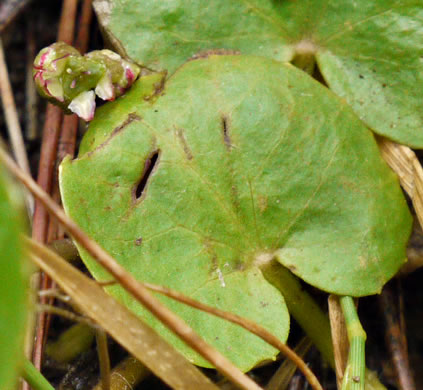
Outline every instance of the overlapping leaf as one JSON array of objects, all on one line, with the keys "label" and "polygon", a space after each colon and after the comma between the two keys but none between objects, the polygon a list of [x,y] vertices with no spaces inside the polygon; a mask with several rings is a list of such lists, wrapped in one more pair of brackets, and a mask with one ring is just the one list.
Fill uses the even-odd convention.
[{"label": "overlapping leaf", "polygon": [[[61,167],[61,187],[65,208],[72,217],[140,280],[169,286],[208,304],[245,316],[259,323],[285,341],[289,323],[283,296],[265,280],[260,270],[261,265],[276,258],[309,283],[331,292],[358,296],[376,293],[397,270],[405,258],[405,246],[410,229],[410,216],[396,179],[383,162],[374,139],[346,104],[301,71],[289,65],[260,57],[240,56],[211,56],[186,63],[163,85],[158,74],[141,78],[125,96],[99,110],[82,144],[79,158],[74,161],[66,160]],[[246,371],[260,361],[274,356],[276,351],[242,329],[164,298],[161,298],[211,343]],[[109,290],[132,309],[143,316],[197,364],[207,364],[173,336],[116,285]],[[106,273],[82,250],[83,258],[96,278],[109,279]]]},{"label": "overlapping leaf", "polygon": [[169,0],[165,1],[145,0],[95,0],[95,6],[106,33],[116,48],[142,64],[157,70],[167,69],[171,73],[187,59],[200,51],[215,49],[239,50],[243,54],[252,54],[265,56],[282,61],[290,61],[299,55],[315,58],[326,82],[335,93],[346,99],[360,117],[376,132],[399,142],[419,148],[423,147],[423,11],[423,2],[414,0],[315,0],[293,1],[265,0],[237,0],[191,1]]},{"label": "overlapping leaf", "polygon": [[0,165],[0,298],[0,382],[0,389],[12,389],[16,385],[23,356],[23,335],[25,328],[26,304],[26,284],[24,280],[22,265],[22,246],[19,237],[21,227],[15,202],[19,197],[10,186],[10,182],[6,182],[3,171]]}]

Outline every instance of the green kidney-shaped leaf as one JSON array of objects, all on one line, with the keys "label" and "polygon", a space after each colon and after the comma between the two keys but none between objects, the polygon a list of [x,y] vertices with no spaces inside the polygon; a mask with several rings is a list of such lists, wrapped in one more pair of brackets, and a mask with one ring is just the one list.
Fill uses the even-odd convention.
[{"label": "green kidney-shaped leaf", "polygon": [[310,55],[316,59],[324,79],[335,93],[345,98],[359,116],[376,132],[399,142],[419,148],[423,147],[423,25],[423,3],[415,0],[304,0],[300,1],[258,0],[247,1],[231,0],[198,1],[169,0],[165,1],[145,0],[95,0],[95,7],[108,37],[117,49],[127,54],[136,61],[154,69],[168,69],[171,73],[188,58],[202,50],[221,49],[239,50],[244,54],[260,55],[283,61],[293,61],[297,55]]},{"label": "green kidney-shaped leaf", "polygon": [[[288,329],[288,318],[282,295],[261,275],[260,266],[275,257],[307,282],[330,292],[357,296],[376,293],[397,270],[405,258],[405,246],[410,230],[410,217],[396,178],[383,162],[371,134],[346,104],[298,69],[269,59],[245,56],[213,56],[189,62],[183,66],[162,86],[157,75],[141,78],[123,98],[100,109],[83,141],[79,158],[73,161],[67,160],[61,165],[61,188],[65,208],[72,217],[140,280],[166,285],[203,302],[247,317],[259,323],[285,341]],[[245,370],[262,360],[274,356],[275,351],[253,336],[233,325],[165,299],[166,303],[179,314],[204,337]],[[83,251],[83,257],[95,277],[107,279],[105,272]],[[134,310],[147,316],[118,286],[111,291]],[[199,364],[205,364],[181,343],[172,338],[178,348]],[[150,318],[152,325],[162,331],[163,327]]]},{"label": "green kidney-shaped leaf", "polygon": [[0,165],[0,363],[0,389],[13,389],[16,384],[23,355],[23,339],[25,327],[26,305],[26,285],[23,274],[22,265],[22,247],[19,236],[21,225],[16,205],[16,194],[11,188],[11,183],[5,180],[3,170]]}]

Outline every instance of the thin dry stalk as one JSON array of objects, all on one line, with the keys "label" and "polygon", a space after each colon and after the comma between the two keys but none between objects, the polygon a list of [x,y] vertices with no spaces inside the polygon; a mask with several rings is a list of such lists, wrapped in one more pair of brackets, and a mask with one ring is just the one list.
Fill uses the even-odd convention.
[{"label": "thin dry stalk", "polygon": [[[252,321],[232,313],[228,312],[209,306],[184,295],[177,291],[161,286],[148,283],[143,283],[141,284],[150,290],[159,293],[185,304],[208,313],[224,319],[240,326],[261,338],[268,343],[279,350],[279,351],[293,363],[294,367],[298,368],[304,375],[313,389],[321,389],[321,385],[313,373],[299,355],[285,344],[264,328]],[[113,280],[104,282],[97,280],[97,284],[103,287],[117,283]]]},{"label": "thin dry stalk", "polygon": [[[60,126],[63,115],[60,108],[59,108],[48,103],[46,111],[46,119],[44,124],[39,166],[37,182],[47,193],[51,193],[52,187],[53,174],[55,167],[56,155]],[[78,0],[64,0],[63,3],[58,34],[58,41],[62,41],[68,43],[72,43],[74,34],[75,24]],[[34,213],[32,237],[42,243],[46,243],[48,238],[48,215],[45,209],[41,203],[36,201]],[[36,336],[33,354],[33,362],[36,368],[40,370],[46,330],[48,322],[48,317],[45,313],[41,313],[37,319]],[[39,289],[43,290],[51,287],[51,282],[46,276],[41,273],[40,276]],[[46,303],[43,299],[40,303]]]},{"label": "thin dry stalk", "polygon": [[236,324],[256,335],[277,349],[295,365],[304,375],[313,389],[323,390],[318,380],[313,373],[299,355],[276,337],[264,328],[252,321],[232,313],[228,312],[209,306],[184,295],[174,290],[161,286],[148,283],[143,283],[143,285],[152,291],[154,291],[195,308],[219,317]]},{"label": "thin dry stalk", "polygon": [[96,336],[97,350],[100,368],[100,373],[102,388],[104,390],[110,390],[111,382],[110,377],[111,379],[110,366],[110,359],[107,341],[107,334],[101,329],[96,329]]},{"label": "thin dry stalk", "polygon": [[0,3],[0,33],[5,29],[24,8],[25,6],[29,4],[30,0],[7,0]]},{"label": "thin dry stalk", "polygon": [[[55,153],[58,136],[58,125],[61,121],[62,113],[59,108],[48,104],[46,112],[46,119],[43,132],[43,138],[39,168],[38,180],[39,186],[50,193],[51,187],[52,175],[54,167],[54,160],[51,159]],[[47,243],[48,215],[47,210],[43,207],[42,203],[36,201],[34,211],[32,237],[38,241],[43,243]],[[44,344],[44,340],[45,328],[47,317],[44,312],[37,316],[37,323],[35,332],[36,336],[33,352],[33,362],[35,367],[40,371],[42,358],[42,352]],[[40,273],[40,277],[38,289],[42,290],[50,287],[50,282],[43,273]],[[46,303],[42,299],[40,303]]]},{"label": "thin dry stalk", "polygon": [[407,346],[407,342],[405,334],[404,324],[401,324],[400,315],[398,308],[398,304],[395,298],[390,284],[387,284],[379,297],[380,304],[386,324],[386,341],[396,373],[398,385],[401,390],[416,390],[416,386],[414,381],[409,362]]},{"label": "thin dry stalk", "polygon": [[64,292],[72,298],[72,303],[110,334],[114,339],[167,384],[177,390],[217,390],[217,388],[205,375],[158,335],[153,329],[146,324],[136,315],[109,295],[94,281],[72,266],[53,252],[33,240],[27,239],[29,257],[41,268],[52,276],[62,288]]},{"label": "thin dry stalk", "polygon": [[47,210],[53,215],[65,226],[67,230],[80,245],[84,247],[92,257],[110,273],[122,286],[128,292],[166,326],[177,335],[188,345],[212,364],[217,370],[242,389],[260,390],[262,388],[244,374],[231,362],[214,348],[207,343],[190,327],[185,322],[166,307],[129,273],[111,256],[84,232],[79,227],[76,223],[66,216],[60,207],[52,200],[48,194],[44,191],[27,175],[21,170],[5,152],[0,150],[0,159],[10,172],[16,176],[33,194],[39,201],[43,203]]},{"label": "thin dry stalk", "polygon": [[96,324],[94,322],[87,318],[73,313],[73,312],[55,306],[43,304],[37,304],[37,311],[48,312],[59,316],[75,322],[78,323],[83,323],[90,326],[91,327],[96,327]]},{"label": "thin dry stalk", "polygon": [[[76,143],[79,120],[78,116],[74,114],[64,116],[60,136],[57,147],[57,156],[56,160],[58,166],[66,155],[74,156],[76,147]],[[78,33],[75,42],[75,46],[81,53],[85,53],[88,47],[89,35],[89,30],[92,17],[92,0],[84,0],[78,27]],[[64,236],[64,231],[54,221],[50,221],[49,231],[50,243],[54,239],[62,239]],[[53,178],[52,195],[54,200],[58,203],[60,203],[60,195],[58,183],[57,170],[56,168]]]},{"label": "thin dry stalk", "polygon": [[[64,115],[56,152],[57,150],[56,164],[52,173],[52,180],[51,189],[53,200],[59,204],[61,203],[58,181],[58,167],[60,163],[66,155],[74,155],[76,146],[76,142],[79,120],[76,114]],[[83,27],[78,29],[78,36],[77,40],[82,49],[88,45],[89,33],[89,24],[92,15],[91,0],[85,0],[83,6],[82,14],[80,18],[80,26]],[[56,240],[64,239],[64,231],[55,220],[49,220],[47,238],[46,242],[50,243]],[[50,312],[40,314],[38,323],[42,325],[39,329],[39,339],[44,340],[48,331],[51,319]],[[44,274],[41,277],[41,289],[49,289],[55,287],[54,281]],[[70,23],[67,29],[61,33],[69,42],[73,41],[74,27],[75,23]],[[42,303],[50,304],[54,304],[54,297],[46,298],[42,298]],[[70,10],[76,15],[76,11],[75,4],[69,4]],[[70,11],[68,7],[66,11]]]},{"label": "thin dry stalk", "polygon": [[348,335],[344,317],[341,306],[339,301],[339,297],[331,294],[328,299],[329,315],[334,355],[335,363],[335,369],[338,389],[341,389],[345,370],[347,366],[349,347]]},{"label": "thin dry stalk", "polygon": [[26,13],[26,39],[27,43],[26,48],[26,68],[25,91],[25,104],[26,108],[25,112],[26,116],[26,136],[27,140],[32,141],[36,139],[38,134],[37,127],[38,112],[37,107],[38,97],[33,79],[33,61],[36,55],[35,27],[30,13]]},{"label": "thin dry stalk", "polygon": [[[268,383],[265,390],[285,390],[288,386],[291,381],[293,376],[296,372],[297,368],[293,362],[289,360],[285,360],[280,366]],[[299,356],[304,357],[312,345],[311,341],[308,337],[304,337],[295,348],[295,351]]]},{"label": "thin dry stalk", "polygon": [[58,288],[53,288],[51,289],[40,291],[38,295],[41,296],[46,296],[53,297],[65,303],[70,303],[70,297],[62,293],[61,292]]},{"label": "thin dry stalk", "polygon": [[80,20],[78,27],[78,34],[77,38],[75,42],[75,46],[81,53],[85,53],[88,49],[88,45],[90,28],[92,17],[92,0],[84,0],[82,7]]},{"label": "thin dry stalk", "polygon": [[[46,111],[46,118],[43,130],[43,136],[37,181],[39,186],[46,192],[50,192],[51,190],[52,177],[55,164],[56,151],[60,125],[62,120],[62,113],[61,109],[48,103]],[[47,240],[48,218],[48,213],[42,204],[36,200],[35,205],[33,221],[32,237],[38,241],[45,243]]]},{"label": "thin dry stalk", "polygon": [[[27,173],[30,174],[30,170],[21,128],[10,82],[4,54],[3,44],[0,36],[0,92],[9,136],[13,153],[19,166]],[[25,200],[29,215],[32,216],[33,212],[34,204],[33,198],[27,193],[25,195]]]}]

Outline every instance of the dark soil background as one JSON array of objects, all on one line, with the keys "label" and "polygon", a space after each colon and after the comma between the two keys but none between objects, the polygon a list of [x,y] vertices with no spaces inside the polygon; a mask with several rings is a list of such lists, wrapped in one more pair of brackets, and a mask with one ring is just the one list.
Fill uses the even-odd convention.
[{"label": "dark soil background", "polygon": [[[29,108],[25,83],[30,64],[38,51],[56,40],[61,8],[61,1],[53,0],[26,1],[16,0],[0,0],[0,31],[5,51],[8,69],[33,175],[37,176],[42,127],[45,115],[45,102],[39,99]],[[409,358],[416,384],[415,389],[423,389],[423,309],[423,270],[419,270],[395,279],[388,284],[389,296],[383,299],[379,296],[368,297],[360,300],[359,313],[364,327],[367,333],[367,363],[379,376],[388,389],[403,389],[397,385],[397,374],[386,340],[392,340],[392,333],[386,322],[385,312],[390,312],[398,323],[405,324],[406,332],[401,334],[407,338]],[[91,389],[98,381],[99,371],[95,345],[67,365],[61,365],[45,356],[43,371],[49,380],[59,389],[75,389],[80,390]],[[317,374],[325,389],[336,389],[334,374],[323,364],[317,351],[312,348],[304,359]],[[264,387],[281,363],[276,362],[254,370],[249,374]],[[54,315],[50,329],[49,340],[53,340],[64,330],[73,323]],[[102,39],[94,17],[91,28],[90,49],[102,48]],[[110,349],[112,364],[119,362],[127,353],[110,339]],[[167,387],[156,378],[150,377],[137,387],[137,389],[166,389]],[[300,374],[295,374],[288,389],[301,390],[310,388]],[[294,323],[289,342],[293,347],[304,335]],[[3,112],[0,110],[0,126],[2,138],[7,141],[7,130]],[[418,254],[423,249],[421,235],[417,234],[412,246]],[[215,381],[222,381],[221,377],[212,370],[206,371]],[[322,305],[326,307],[326,294],[317,293]],[[30,118],[32,114],[35,119],[36,131],[31,130]],[[80,137],[84,131],[86,125],[80,124]],[[222,388],[232,388],[227,384],[222,384]]]}]

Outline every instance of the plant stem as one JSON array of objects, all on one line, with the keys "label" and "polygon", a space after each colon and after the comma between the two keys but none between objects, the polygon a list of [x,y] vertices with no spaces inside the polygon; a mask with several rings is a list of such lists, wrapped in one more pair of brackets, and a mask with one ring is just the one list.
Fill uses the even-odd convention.
[{"label": "plant stem", "polygon": [[49,245],[49,247],[60,256],[66,260],[71,263],[75,263],[80,259],[78,251],[72,240],[68,239],[58,239],[53,241]]},{"label": "plant stem", "polygon": [[261,269],[266,279],[282,293],[290,313],[317,347],[324,358],[328,362],[332,368],[335,368],[332,346],[329,319],[312,297],[304,291],[298,279],[288,270],[274,260],[266,265],[262,266]]},{"label": "plant stem", "polygon": [[96,337],[98,357],[100,366],[101,383],[103,390],[110,390],[110,360],[107,341],[107,336],[105,332],[100,329],[96,329]]},{"label": "plant stem", "polygon": [[[330,325],[328,317],[314,300],[302,287],[298,279],[288,270],[275,261],[274,261],[260,267],[266,279],[282,293],[290,313],[295,319],[315,345],[329,365],[335,370],[335,365],[331,338]],[[366,389],[377,390],[387,390],[379,381],[377,375],[367,368],[365,371],[365,381],[359,381],[366,384]],[[362,373],[358,376],[363,379]]]},{"label": "plant stem", "polygon": [[89,348],[93,341],[95,336],[95,330],[91,327],[83,323],[79,323],[72,326],[61,334],[57,341],[46,345],[46,352],[48,356],[61,363],[66,363],[72,360],[81,353]]},{"label": "plant stem", "polygon": [[359,320],[353,298],[348,296],[342,296],[340,300],[347,328],[348,336],[350,344],[348,363],[346,368],[342,385],[342,390],[364,390],[365,386],[365,348],[366,334],[363,329]]},{"label": "plant stem", "polygon": [[53,386],[48,382],[45,378],[35,367],[28,359],[24,359],[23,369],[22,376],[29,385],[31,386],[33,390],[54,390]]},{"label": "plant stem", "polygon": [[[129,385],[129,388],[133,388],[146,377],[151,373],[143,364],[133,357],[130,356],[121,362],[112,370],[110,380],[110,390],[127,390]],[[105,390],[100,383],[95,386],[92,390]]]}]

